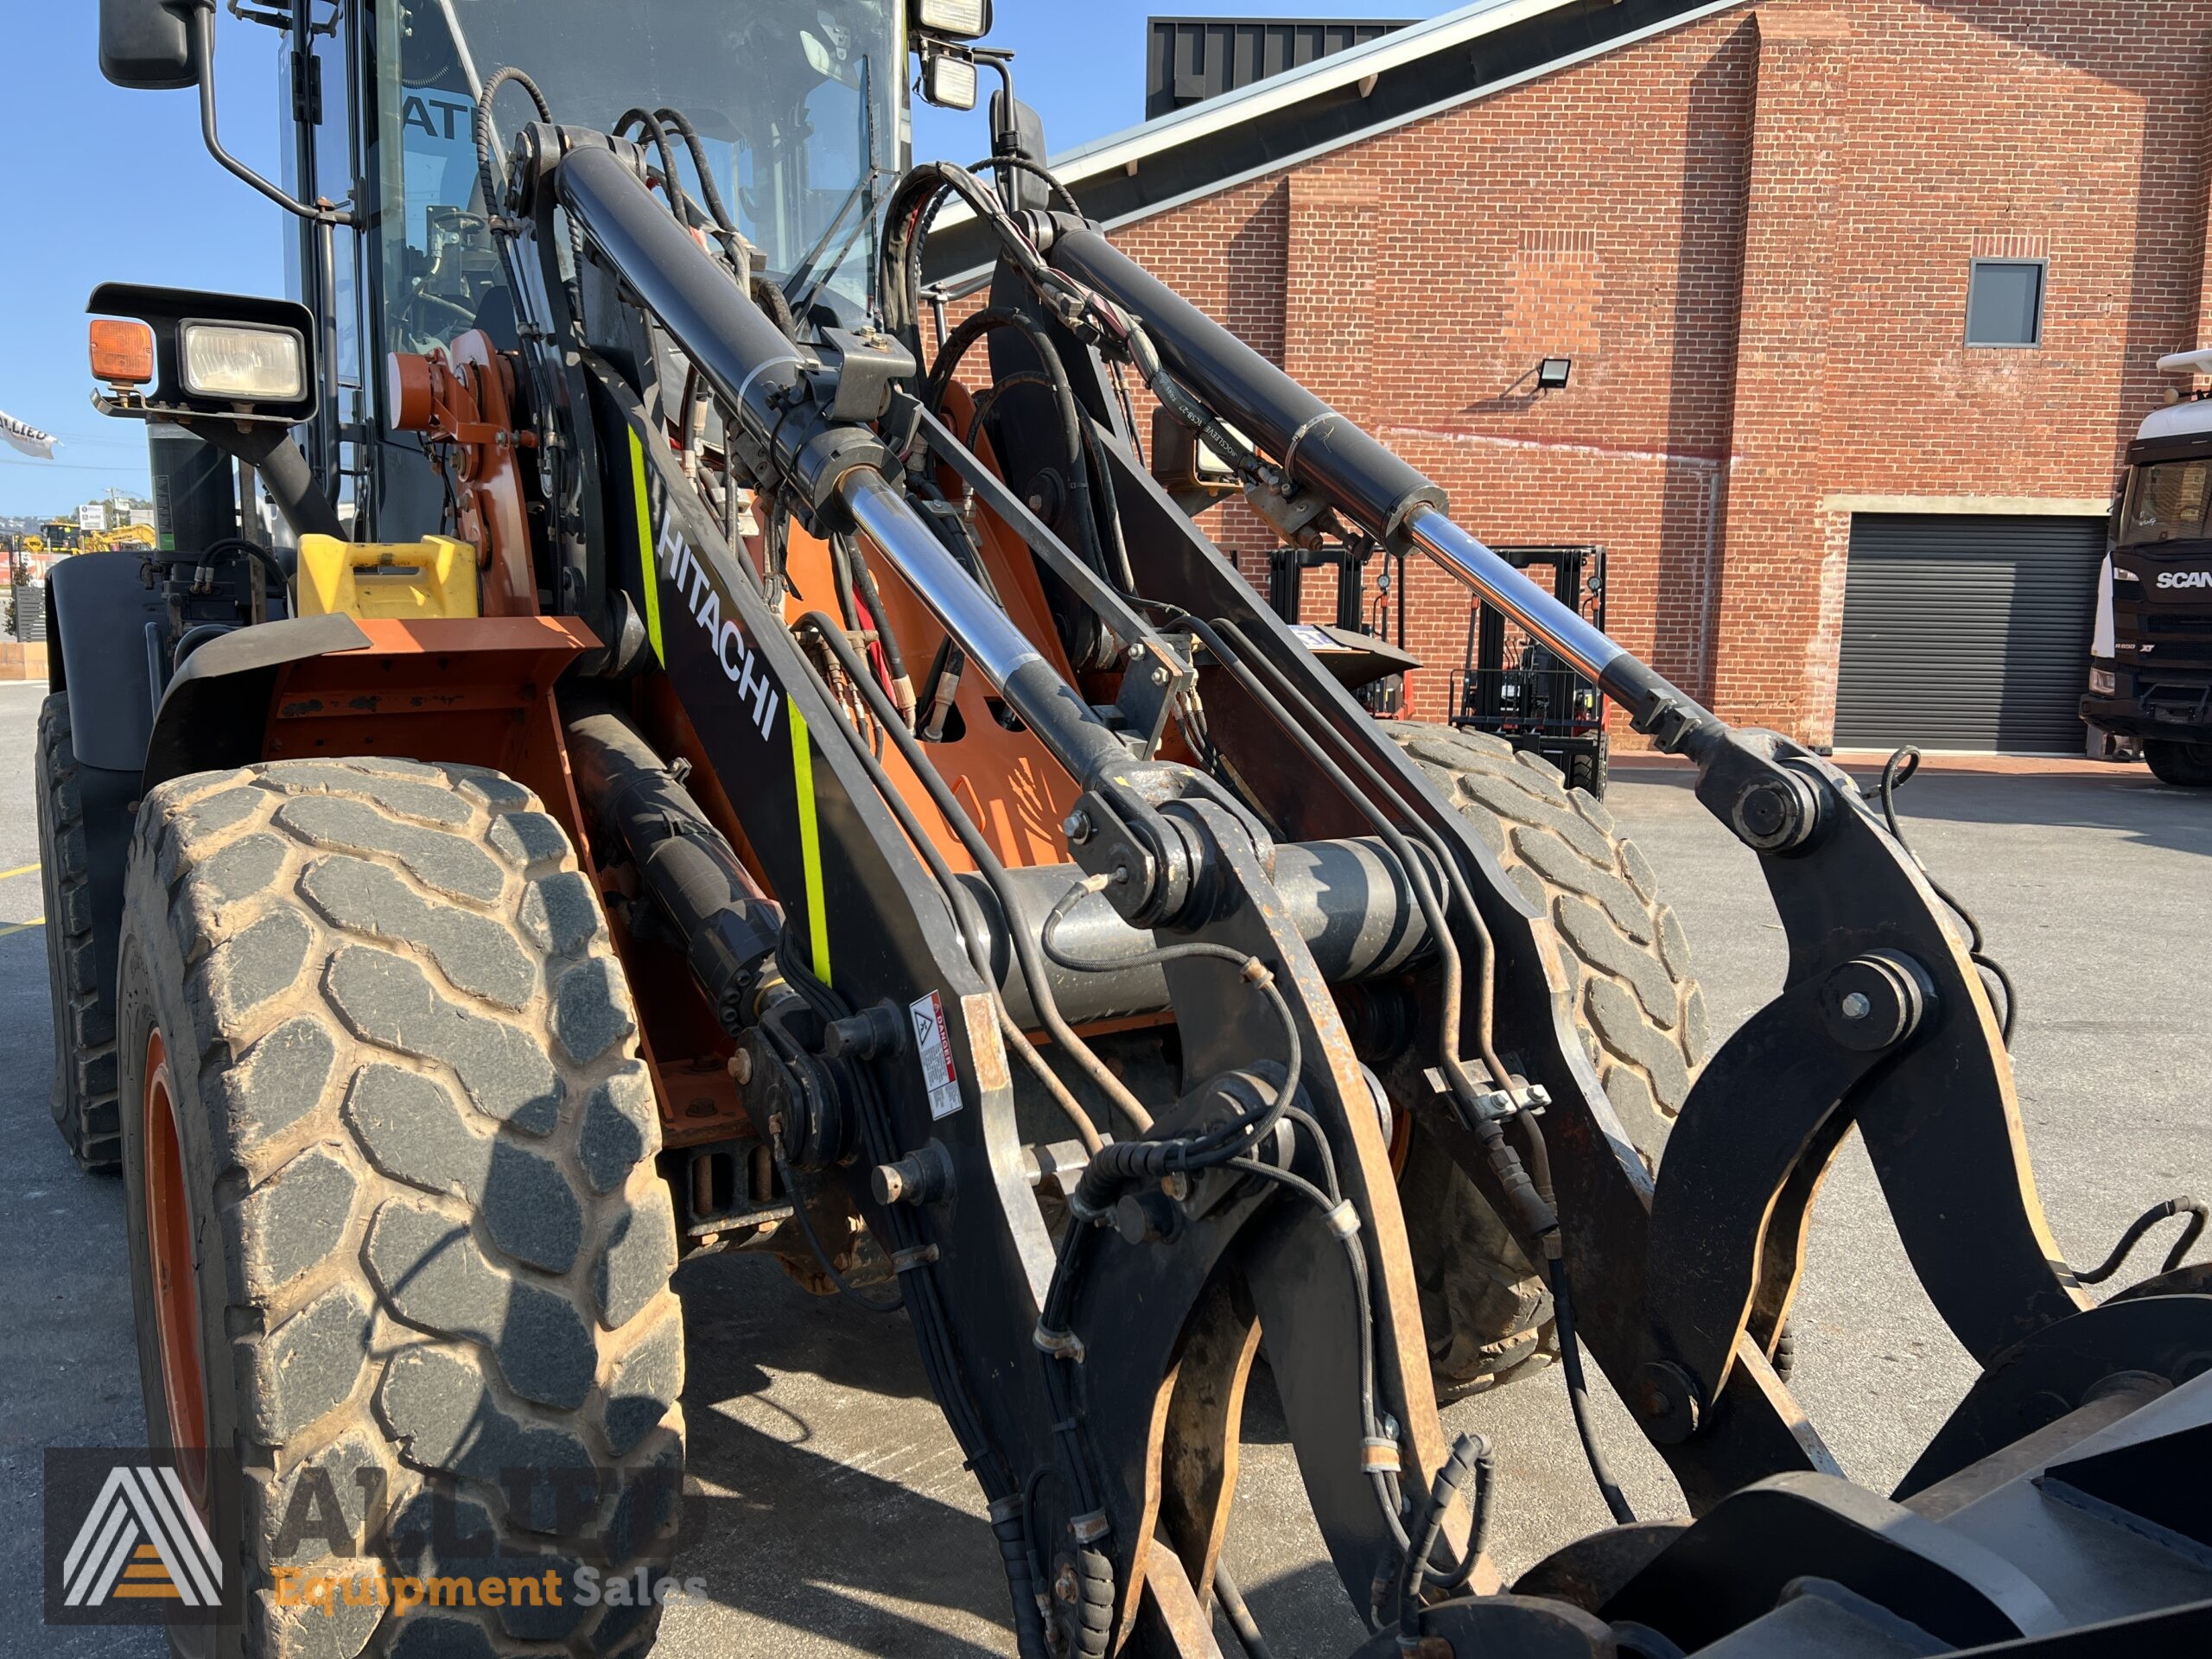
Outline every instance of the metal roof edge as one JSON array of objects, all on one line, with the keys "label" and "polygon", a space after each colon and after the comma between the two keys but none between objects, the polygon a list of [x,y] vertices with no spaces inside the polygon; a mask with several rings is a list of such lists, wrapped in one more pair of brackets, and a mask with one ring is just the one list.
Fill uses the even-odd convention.
[{"label": "metal roof edge", "polygon": [[[1487,99],[1730,10],[1756,3],[1756,0],[1708,0],[1699,5],[1640,29],[1394,117],[1351,134],[1334,136],[1314,144],[1102,221],[1103,229],[1116,230],[1376,137],[1457,107]],[[1416,31],[1408,29],[1260,83],[1245,92],[1210,101],[1210,105],[1244,105],[1236,120],[1211,124],[1201,133],[1177,126],[1185,118],[1173,116],[1079,148],[1048,163],[1069,184],[1180,145],[1300,100],[1290,97],[1262,104],[1249,95],[1350,60],[1373,48],[1403,41]],[[1508,0],[1508,3],[1484,5],[1480,20],[1468,17],[1472,7],[1421,26],[1492,20],[1488,26],[1433,42],[1432,49],[1443,49],[1556,8],[1566,0]],[[944,279],[944,286],[957,296],[973,291],[978,278],[987,278],[992,266],[978,265]],[[1306,84],[1300,98],[1363,79],[1373,65],[1358,73]],[[970,217],[963,205],[942,213],[937,223],[948,228]],[[1066,163],[1081,157],[1096,162],[1079,173],[1068,172]],[[1156,133],[1160,140],[1136,149],[1135,137]],[[1107,147],[1125,144],[1130,152],[1108,155]],[[1408,63],[1429,54],[1424,51],[1404,54]],[[1172,142],[1160,130],[1175,128]]]},{"label": "metal roof edge", "polygon": [[1568,3],[1570,0],[1476,0],[1473,3],[1191,106],[1078,145],[1052,161],[1052,169],[1071,181],[1181,144],[1338,86],[1349,85]]}]

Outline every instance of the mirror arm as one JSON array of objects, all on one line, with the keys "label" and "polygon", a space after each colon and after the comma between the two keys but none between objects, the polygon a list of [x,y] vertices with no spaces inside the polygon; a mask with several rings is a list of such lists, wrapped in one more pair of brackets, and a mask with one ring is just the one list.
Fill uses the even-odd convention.
[{"label": "mirror arm", "polygon": [[215,0],[187,0],[191,8],[200,73],[198,86],[202,136],[207,151],[224,168],[291,213],[327,226],[357,225],[356,215],[350,210],[322,202],[309,204],[299,200],[231,155],[223,146],[218,133],[213,67]]}]

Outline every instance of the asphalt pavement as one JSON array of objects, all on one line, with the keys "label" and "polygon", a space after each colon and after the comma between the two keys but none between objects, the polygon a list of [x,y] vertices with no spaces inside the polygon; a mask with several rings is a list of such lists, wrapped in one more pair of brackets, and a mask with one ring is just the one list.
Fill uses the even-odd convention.
[{"label": "asphalt pavement", "polygon": [[[678,1276],[689,1317],[690,1471],[681,1576],[706,1580],[705,1601],[670,1610],[659,1651],[673,1659],[866,1655],[933,1659],[1012,1653],[1005,1586],[975,1486],[930,1397],[904,1321],[806,1295],[770,1262],[723,1256],[689,1263]],[[2013,1061],[2047,1216],[2063,1249],[2090,1262],[2152,1201],[2212,1185],[2212,1116],[2204,1107],[2207,988],[2212,982],[2212,796],[2165,789],[2136,767],[2074,776],[1924,773],[1898,798],[1914,846],[1977,916],[2021,995]],[[143,1434],[118,1181],[75,1171],[49,1121],[50,1020],[40,928],[36,874],[0,874],[0,1653],[151,1656],[162,1650],[149,1631],[56,1630],[40,1624],[40,1455],[45,1445],[133,1445]],[[1911,1275],[1866,1160],[1853,1146],[1821,1195],[1799,1313],[1798,1396],[1849,1474],[1880,1490],[1895,1483],[1975,1374]],[[1683,772],[1621,769],[1609,804],[1656,867],[1697,954],[1719,1041],[1778,986],[1785,950],[1753,859],[1696,806]],[[1280,1659],[1341,1659],[1362,1634],[1324,1560],[1263,1376],[1253,1389],[1228,1558]],[[1501,1474],[1492,1548],[1508,1578],[1562,1542],[1607,1523],[1578,1449],[1556,1372],[1450,1408],[1446,1429],[1479,1428],[1497,1445]],[[0,686],[0,871],[36,860],[30,756],[40,687]],[[1680,1497],[1616,1401],[1599,1400],[1599,1432],[1640,1516],[1680,1514]]]}]

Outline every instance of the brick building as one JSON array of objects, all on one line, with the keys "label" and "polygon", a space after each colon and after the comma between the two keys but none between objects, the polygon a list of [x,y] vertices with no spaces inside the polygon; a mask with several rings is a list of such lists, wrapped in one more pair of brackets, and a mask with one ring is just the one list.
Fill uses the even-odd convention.
[{"label": "brick building", "polygon": [[[1790,0],[1713,5],[1635,0],[1490,0],[1178,111],[1054,162],[1122,246],[1450,488],[1458,518],[1491,543],[1599,542],[1610,549],[1612,631],[1725,713],[1821,742],[2062,748],[2083,670],[2094,574],[2120,448],[2167,390],[2154,359],[2212,335],[2206,326],[2212,0]],[[1416,712],[1438,715],[1466,634],[1464,591],[1415,562],[1408,641],[1433,667],[1413,688]],[[1217,533],[1265,569],[1259,522],[1239,505],[1218,511]],[[1544,357],[1573,359],[1566,389],[1537,387]],[[1307,585],[1309,608],[1334,608],[1327,577]]]}]

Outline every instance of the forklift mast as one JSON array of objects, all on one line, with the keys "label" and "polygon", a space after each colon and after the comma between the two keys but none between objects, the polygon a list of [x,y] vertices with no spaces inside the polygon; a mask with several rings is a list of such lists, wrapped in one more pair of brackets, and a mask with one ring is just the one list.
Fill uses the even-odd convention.
[{"label": "forklift mast", "polygon": [[[1509,642],[1509,618],[1497,607],[1478,596],[1471,602],[1465,664],[1452,676],[1448,704],[1454,726],[1502,737],[1516,747],[1553,762],[1573,785],[1597,796],[1604,792],[1609,755],[1605,702],[1595,683],[1538,640],[1516,629]],[[1551,569],[1553,596],[1602,632],[1605,626],[1606,550],[1602,544],[1500,546],[1492,550],[1516,570]]]}]

